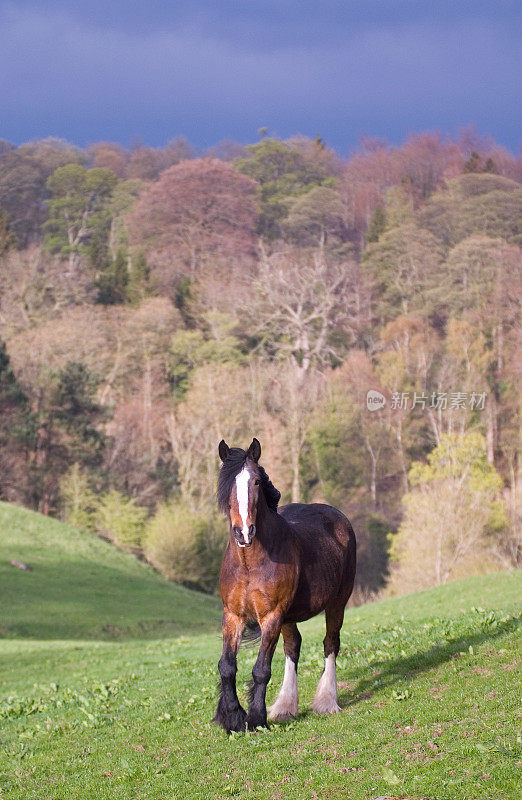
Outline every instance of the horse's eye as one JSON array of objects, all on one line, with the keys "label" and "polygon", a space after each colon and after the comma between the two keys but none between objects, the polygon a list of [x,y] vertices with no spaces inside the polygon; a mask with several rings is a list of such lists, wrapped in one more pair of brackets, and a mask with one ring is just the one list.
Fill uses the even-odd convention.
[{"label": "horse's eye", "polygon": [[260,484],[260,480],[258,479],[254,481],[255,486],[256,485],[259,485]]}]

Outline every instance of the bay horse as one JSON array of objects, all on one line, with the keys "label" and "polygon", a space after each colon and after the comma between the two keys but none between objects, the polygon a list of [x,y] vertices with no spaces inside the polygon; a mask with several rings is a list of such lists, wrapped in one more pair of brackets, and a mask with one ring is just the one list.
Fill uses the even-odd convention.
[{"label": "bay horse", "polygon": [[[229,519],[230,535],[221,568],[219,584],[223,607],[223,651],[218,665],[220,677],[220,696],[214,721],[228,732],[267,727],[266,688],[271,676],[271,662],[280,633],[283,637],[285,658],[284,680],[276,700],[269,710],[269,719],[277,721],[287,720],[298,713],[297,668],[302,638],[296,624],[325,611],[326,629],[324,644],[325,665],[312,705],[314,711],[321,714],[340,712],[337,702],[336,664],[345,607],[353,589],[356,565],[356,541],[352,526],[344,514],[329,505],[292,503],[277,509],[280,495],[259,463],[262,447],[255,437],[247,450],[228,446],[222,439],[218,449],[222,464],[219,474],[217,496],[219,506]],[[239,703],[236,688],[237,654],[246,627],[256,628],[261,637],[259,652],[253,670],[248,712]]]}]

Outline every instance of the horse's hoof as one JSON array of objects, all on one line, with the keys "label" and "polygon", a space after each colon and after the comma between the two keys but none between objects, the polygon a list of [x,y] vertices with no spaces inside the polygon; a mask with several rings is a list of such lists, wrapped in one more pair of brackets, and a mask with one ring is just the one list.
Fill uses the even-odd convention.
[{"label": "horse's hoof", "polygon": [[258,728],[270,729],[267,720],[266,715],[256,714],[249,714],[247,717],[247,726],[249,731],[254,731]]},{"label": "horse's hoof", "polygon": [[277,700],[272,706],[268,708],[268,718],[272,721],[282,722],[287,721],[298,715],[298,703],[293,701],[281,701]]},{"label": "horse's hoof", "polygon": [[228,735],[232,732],[245,732],[247,725],[247,715],[244,709],[240,705],[236,710],[224,712],[219,708],[212,721],[224,728]]},{"label": "horse's hoof", "polygon": [[342,710],[337,703],[336,697],[320,696],[313,699],[312,707],[313,711],[318,714],[331,714],[340,713]]}]

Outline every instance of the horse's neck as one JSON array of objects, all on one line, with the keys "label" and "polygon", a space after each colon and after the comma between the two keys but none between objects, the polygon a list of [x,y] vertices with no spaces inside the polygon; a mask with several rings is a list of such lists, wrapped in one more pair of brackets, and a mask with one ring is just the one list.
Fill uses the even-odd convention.
[{"label": "horse's neck", "polygon": [[269,509],[263,496],[262,500],[258,505],[258,509],[256,519],[256,537],[263,548],[269,552],[284,539],[288,525],[284,519],[279,514],[275,513]]}]

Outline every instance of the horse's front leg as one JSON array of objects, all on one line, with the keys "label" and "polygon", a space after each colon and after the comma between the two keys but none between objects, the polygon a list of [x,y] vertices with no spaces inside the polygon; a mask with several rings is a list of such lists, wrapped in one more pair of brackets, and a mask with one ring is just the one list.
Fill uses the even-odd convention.
[{"label": "horse's front leg", "polygon": [[258,657],[252,671],[253,679],[247,719],[248,729],[253,730],[258,727],[268,727],[266,704],[266,689],[271,676],[271,662],[281,630],[282,620],[282,614],[278,611],[273,611],[266,615],[260,622],[262,635]]},{"label": "horse's front leg", "polygon": [[236,688],[237,654],[245,626],[244,620],[225,609],[223,615],[222,627],[223,633],[223,648],[221,657],[218,664],[221,682],[220,698],[215,716],[213,721],[220,725],[229,733],[233,731],[244,731],[246,727],[246,713],[239,703]]}]

